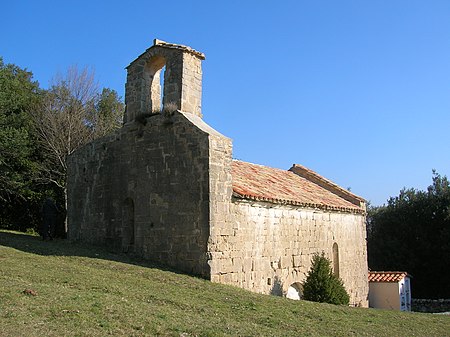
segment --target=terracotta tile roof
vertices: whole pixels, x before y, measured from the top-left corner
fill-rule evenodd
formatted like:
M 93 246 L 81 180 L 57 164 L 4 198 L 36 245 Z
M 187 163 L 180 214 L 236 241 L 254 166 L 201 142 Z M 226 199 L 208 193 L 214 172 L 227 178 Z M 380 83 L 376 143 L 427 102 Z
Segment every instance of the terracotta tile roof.
M 365 208 L 360 203 L 356 204 L 344 199 L 340 196 L 314 182 L 291 171 L 272 168 L 264 166 L 241 161 L 233 160 L 232 167 L 233 195 L 238 198 L 269 202 L 283 204 L 288 204 L 300 206 L 356 213 L 365 213 Z
M 379 272 L 369 271 L 368 276 L 368 281 L 371 282 L 398 282 L 400 281 L 407 276 L 409 276 L 407 272 L 399 272 L 401 271 L 389 272 L 381 271 Z

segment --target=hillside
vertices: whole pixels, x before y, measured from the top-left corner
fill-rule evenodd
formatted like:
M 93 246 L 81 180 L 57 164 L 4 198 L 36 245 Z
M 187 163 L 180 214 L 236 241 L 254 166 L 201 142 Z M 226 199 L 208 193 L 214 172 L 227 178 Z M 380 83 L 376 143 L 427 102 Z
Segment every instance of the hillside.
M 300 301 L 293 301 L 278 297 L 254 294 L 237 288 L 216 284 L 197 278 L 162 269 L 140 260 L 119 254 L 112 254 L 101 248 L 72 243 L 62 240 L 43 242 L 38 237 L 12 232 L 0 231 L 0 336 L 228 336 L 450 336 L 450 320 L 448 316 L 413 313 L 405 313 L 344 307 Z

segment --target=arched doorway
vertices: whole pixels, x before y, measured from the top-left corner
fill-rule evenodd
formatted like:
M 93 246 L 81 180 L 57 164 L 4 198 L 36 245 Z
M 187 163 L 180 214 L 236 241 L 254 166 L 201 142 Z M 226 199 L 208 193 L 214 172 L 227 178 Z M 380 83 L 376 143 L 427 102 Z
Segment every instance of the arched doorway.
M 299 300 L 302 298 L 303 294 L 303 287 L 301 283 L 300 283 L 297 282 L 290 285 L 286 294 L 286 298 L 288 298 L 294 300 Z

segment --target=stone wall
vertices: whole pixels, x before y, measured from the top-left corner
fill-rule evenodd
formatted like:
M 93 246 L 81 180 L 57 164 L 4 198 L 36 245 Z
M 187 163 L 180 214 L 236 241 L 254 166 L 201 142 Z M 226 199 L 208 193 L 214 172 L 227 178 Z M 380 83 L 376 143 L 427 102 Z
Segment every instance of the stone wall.
M 283 205 L 279 205 L 262 202 L 252 202 L 234 198 L 229 209 L 228 225 L 216 230 L 210 241 L 211 260 L 211 281 L 230 284 L 261 293 L 281 295 L 285 295 L 290 285 L 303 282 L 310 267 L 313 254 L 324 251 L 329 258 L 333 259 L 332 247 L 335 242 L 338 246 L 339 266 L 339 273 L 350 296 L 351 305 L 368 307 L 367 296 L 368 292 L 366 243 L 365 238 L 365 217 L 360 214 L 329 212 Z
M 412 311 L 416 312 L 435 313 L 446 313 L 450 315 L 450 299 L 414 299 L 413 297 L 412 302 Z
M 183 68 L 181 88 L 181 100 L 180 109 L 183 111 L 187 111 L 192 112 L 202 118 L 201 108 L 202 92 L 202 73 L 201 62 L 198 56 L 190 53 L 185 53 L 183 56 Z M 169 103 L 172 101 L 168 97 L 164 99 Z
M 96 141 L 86 146 L 69 157 L 68 164 L 70 168 L 68 176 L 68 201 L 69 239 L 80 240 L 107 245 L 116 250 L 133 252 L 151 260 L 157 261 L 183 271 L 209 277 L 209 267 L 206 254 L 209 235 L 210 203 L 210 184 L 209 167 L 212 153 L 211 145 L 218 144 L 218 157 L 221 151 L 231 151 L 231 142 L 205 124 L 198 116 L 188 113 L 175 112 L 173 116 L 153 115 L 145 120 L 146 125 L 135 123 L 126 125 L 114 135 Z M 229 144 L 230 150 L 226 149 L 222 144 Z

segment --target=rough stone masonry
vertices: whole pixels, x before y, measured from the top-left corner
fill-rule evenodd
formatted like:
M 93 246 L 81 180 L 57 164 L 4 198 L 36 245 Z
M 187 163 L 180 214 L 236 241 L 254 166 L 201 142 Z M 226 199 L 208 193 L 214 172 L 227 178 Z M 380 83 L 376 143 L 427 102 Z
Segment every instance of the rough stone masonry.
M 324 251 L 332 261 L 334 273 L 342 278 L 353 305 L 366 307 L 368 291 L 365 216 L 365 201 L 301 165 L 295 165 L 287 171 L 239 161 L 232 159 L 232 141 L 203 122 L 201 108 L 202 80 L 201 63 L 205 55 L 189 47 L 155 40 L 154 44 L 128 66 L 125 100 L 126 108 L 123 127 L 114 133 L 84 146 L 68 158 L 68 238 L 104 245 L 116 250 L 133 253 L 184 272 L 199 275 L 214 282 L 229 284 L 260 293 L 282 295 L 292 298 L 301 298 L 303 282 L 310 267 L 312 255 Z

